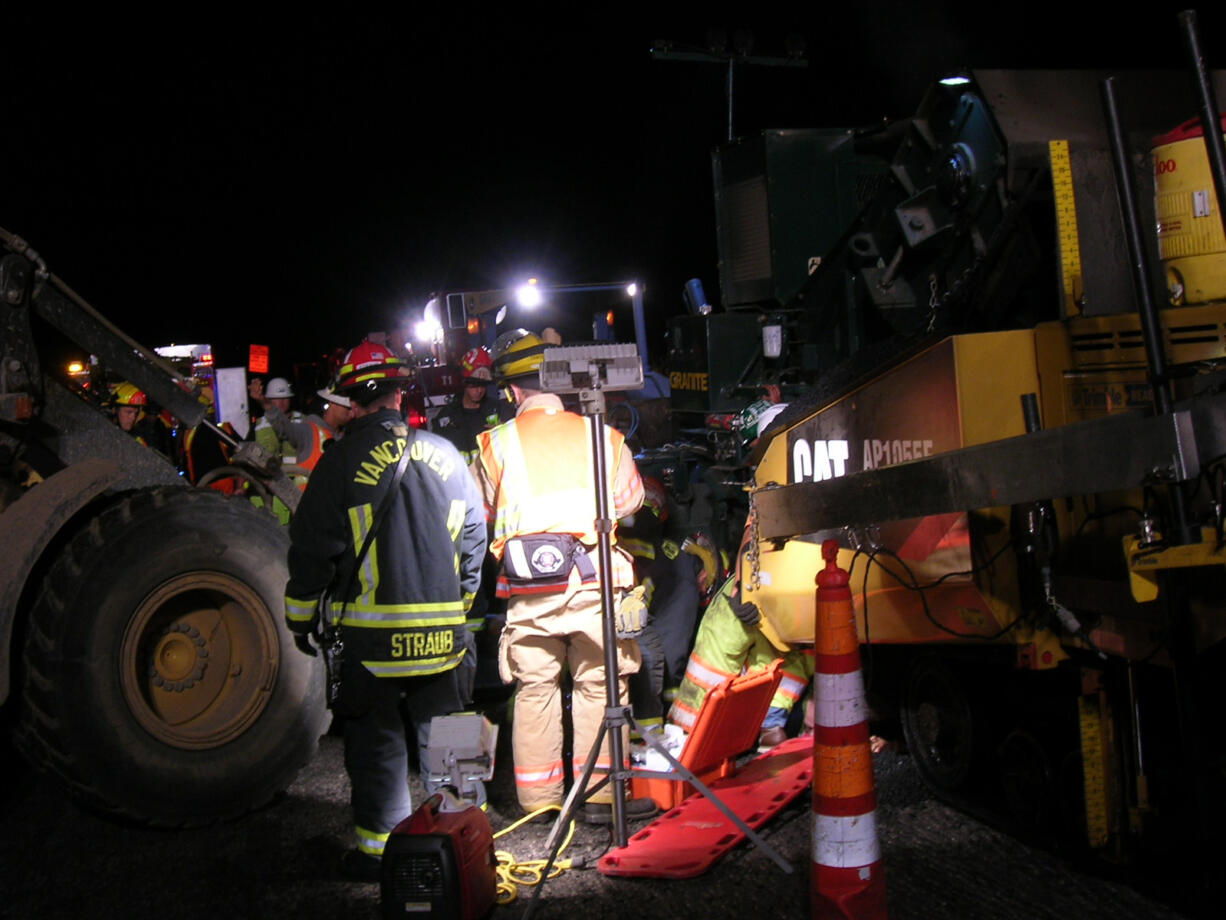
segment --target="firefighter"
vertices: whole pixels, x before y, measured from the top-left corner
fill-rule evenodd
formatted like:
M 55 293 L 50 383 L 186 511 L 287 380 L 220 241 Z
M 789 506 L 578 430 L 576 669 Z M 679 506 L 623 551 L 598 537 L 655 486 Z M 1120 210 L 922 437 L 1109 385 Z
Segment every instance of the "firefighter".
M 499 667 L 504 682 L 519 681 L 514 703 L 512 744 L 517 798 L 527 811 L 562 803 L 564 791 L 562 673 L 568 667 L 572 678 L 573 775 L 578 776 L 603 721 L 606 697 L 601 591 L 599 584 L 591 419 L 564 410 L 559 396 L 539 391 L 539 371 L 545 346 L 541 338 L 521 329 L 500 337 L 493 350 L 494 377 L 510 390 L 516 406 L 516 418 L 478 435 L 479 452 L 471 468 L 481 488 L 492 529 L 491 552 L 500 561 L 499 594 L 508 598 L 506 622 L 499 645 Z M 621 433 L 605 426 L 611 516 L 616 519 L 637 511 L 643 500 L 643 484 Z M 625 699 L 626 677 L 640 667 L 637 643 L 621 638 L 617 651 L 620 691 Z M 611 822 L 612 786 L 606 785 L 585 805 L 583 817 L 594 824 Z M 633 571 L 628 555 L 613 545 L 611 581 L 617 589 L 633 586 Z M 619 607 L 621 634 L 641 629 L 641 610 Z M 633 818 L 655 812 L 652 800 L 629 800 L 625 812 Z M 610 766 L 607 737 L 597 765 Z
M 340 370 L 339 389 L 351 401 L 354 418 L 345 435 L 320 459 L 290 525 L 289 578 L 285 598 L 287 622 L 300 649 L 315 655 L 310 637 L 316 626 L 316 601 L 329 591 L 331 616 L 338 618 L 344 646 L 341 689 L 333 713 L 343 722 L 346 767 L 351 783 L 356 846 L 342 857 L 341 871 L 352 878 L 377 881 L 382 852 L 391 829 L 412 812 L 408 784 L 408 744 L 426 748 L 430 718 L 463 709 L 470 698 L 474 672 L 473 639 L 465 625 L 465 613 L 478 584 L 487 539 L 480 495 L 455 448 L 441 437 L 407 427 L 400 412 L 405 382 L 398 357 L 366 341 L 349 352 Z M 356 573 L 351 573 L 374 517 L 390 489 L 401 453 L 407 450 L 411 461 Z
M 463 389 L 460 395 L 445 407 L 434 420 L 434 430 L 455 445 L 468 466 L 477 457 L 477 434 L 504 421 L 502 407 L 511 405 L 488 395 L 488 389 L 492 379 L 492 361 L 488 349 L 476 347 L 466 352 L 460 360 Z M 469 627 L 476 635 L 478 654 L 478 687 L 500 686 L 497 672 L 497 644 L 503 622 L 502 612 L 505 605 L 494 597 L 498 564 L 488 556 L 483 569 L 482 585 L 469 612 Z
M 649 621 L 639 638 L 643 667 L 630 678 L 630 695 L 639 728 L 650 729 L 662 726 L 665 702 L 671 702 L 681 682 L 692 643 L 701 600 L 704 571 L 700 556 L 690 551 L 691 539 L 681 544 L 665 536 L 665 527 L 670 517 L 667 492 L 663 482 L 646 475 L 643 479 L 645 499 L 639 511 L 619 522 L 619 543 L 633 556 L 636 579 L 644 588 L 644 599 L 648 607 Z
M 207 473 L 229 463 L 231 447 L 211 426 L 200 424 L 187 432 L 183 441 L 183 471 L 189 481 L 194 485 Z M 210 483 L 208 487 L 227 494 L 236 494 L 240 489 L 238 481 L 230 478 L 223 478 Z M 205 386 L 200 389 L 197 400 L 207 407 L 207 416 L 214 416 L 215 398 L 211 387 Z M 228 435 L 238 440 L 238 436 L 230 422 L 222 422 L 219 427 Z
M 125 381 L 115 387 L 112 397 L 112 401 L 115 408 L 116 422 L 120 429 L 136 438 L 139 443 L 148 446 L 146 439 L 137 431 L 137 424 L 148 401 L 145 393 L 133 384 Z
M 719 589 L 704 613 L 682 682 L 669 712 L 668 720 L 688 732 L 694 727 L 702 703 L 708 692 L 729 678 L 745 672 L 765 669 L 775 660 L 782 659 L 783 676 L 762 723 L 759 738 L 759 750 L 767 750 L 787 740 L 785 726 L 792 710 L 814 674 L 814 658 L 811 650 L 790 647 L 777 635 L 752 602 L 742 601 L 740 589 L 741 561 L 749 543 L 743 541 L 734 572 Z
M 486 349 L 478 347 L 465 352 L 460 362 L 463 389 L 459 397 L 446 406 L 434 420 L 435 430 L 454 444 L 469 465 L 475 459 L 477 451 L 476 440 L 479 433 L 500 423 L 505 419 L 500 418 L 499 402 L 487 393 L 492 377 L 492 361 Z

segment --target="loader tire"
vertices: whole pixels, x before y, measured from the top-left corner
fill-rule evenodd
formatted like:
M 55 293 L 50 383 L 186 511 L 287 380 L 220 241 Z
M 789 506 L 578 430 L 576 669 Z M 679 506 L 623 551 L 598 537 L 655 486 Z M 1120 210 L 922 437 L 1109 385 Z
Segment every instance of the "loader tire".
M 969 779 L 975 747 L 974 720 L 970 701 L 960 678 L 946 662 L 934 655 L 921 655 L 910 662 L 904 680 L 900 704 L 900 718 L 906 743 L 921 776 L 930 787 L 939 793 L 950 793 L 961 789 Z
M 234 817 L 261 805 L 287 786 L 316 749 L 327 722 L 320 661 L 297 652 L 282 619 L 288 537 L 274 519 L 240 498 L 228 498 L 214 491 L 167 488 L 131 493 L 85 524 L 51 566 L 30 614 L 24 651 L 24 681 L 18 740 L 26 755 L 62 778 L 77 799 L 103 813 L 154 826 L 193 826 Z

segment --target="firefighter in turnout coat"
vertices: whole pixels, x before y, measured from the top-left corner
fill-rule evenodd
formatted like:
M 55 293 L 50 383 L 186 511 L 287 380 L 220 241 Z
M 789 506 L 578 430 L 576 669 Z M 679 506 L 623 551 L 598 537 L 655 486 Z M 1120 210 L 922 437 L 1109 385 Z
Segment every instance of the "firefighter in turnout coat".
M 544 341 L 521 330 L 504 335 L 493 349 L 495 379 L 511 389 L 517 408 L 516 418 L 478 435 L 478 455 L 471 468 L 481 487 L 492 532 L 490 550 L 500 561 L 499 594 L 508 598 L 506 625 L 500 640 L 499 662 L 502 679 L 518 681 L 513 718 L 514 770 L 518 800 L 526 811 L 562 803 L 564 790 L 562 676 L 568 667 L 574 686 L 572 701 L 573 741 L 572 776 L 578 777 L 602 723 L 606 701 L 602 608 L 599 581 L 590 419 L 564 410 L 559 396 L 538 391 Z M 610 516 L 616 519 L 638 510 L 643 500 L 643 485 L 632 457 L 619 432 L 605 426 Z M 641 664 L 635 640 L 618 639 L 617 656 L 622 698 L 626 698 L 626 677 Z M 584 808 L 585 819 L 604 823 L 611 812 L 612 788 L 606 784 Z M 612 583 L 619 590 L 634 585 L 630 557 L 614 545 Z M 607 737 L 596 764 L 607 768 L 610 763 Z
M 442 438 L 406 427 L 399 410 L 402 395 L 399 359 L 379 347 L 366 342 L 349 352 L 337 386 L 352 401 L 355 418 L 317 464 L 290 527 L 289 580 L 286 591 L 286 619 L 301 649 L 310 653 L 318 600 L 325 591 L 331 592 L 329 616 L 338 623 L 344 644 L 341 689 L 333 711 L 344 723 L 346 769 L 350 777 L 357 847 L 342 860 L 343 873 L 377 880 L 382 851 L 391 829 L 412 812 L 408 784 L 408 744 L 427 745 L 430 718 L 463 709 L 470 699 L 475 666 L 472 637 L 465 624 L 466 611 L 479 584 L 487 533 L 480 496 L 456 449 Z M 349 576 L 376 514 L 390 488 L 401 453 L 410 457 L 401 483 L 357 571 Z

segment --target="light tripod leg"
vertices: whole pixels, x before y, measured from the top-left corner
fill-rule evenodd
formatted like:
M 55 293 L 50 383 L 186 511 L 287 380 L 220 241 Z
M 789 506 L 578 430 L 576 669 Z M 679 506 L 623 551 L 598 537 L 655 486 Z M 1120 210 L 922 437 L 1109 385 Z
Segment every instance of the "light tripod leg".
M 741 818 L 737 815 L 705 784 L 690 770 L 686 767 L 656 738 L 654 733 L 643 731 L 631 713 L 626 713 L 626 720 L 632 729 L 636 730 L 648 745 L 667 759 L 673 768 L 673 773 L 649 773 L 639 770 L 639 775 L 653 778 L 674 779 L 678 775 L 683 777 L 745 834 L 747 838 L 763 851 L 770 859 L 786 873 L 791 874 L 792 866 Z
M 539 896 L 549 877 L 561 845 L 562 829 L 566 827 L 578 805 L 584 801 L 587 788 L 602 746 L 604 738 L 609 726 L 607 717 L 601 722 L 581 775 L 573 785 L 563 804 L 562 810 L 554 825 L 546 842 L 549 852 L 545 865 L 541 873 L 540 883 L 535 886 L 527 908 L 523 915 L 523 920 L 530 920 L 534 913 Z M 608 780 L 608 776 L 601 780 L 592 791 L 600 789 Z
M 607 727 L 602 721 L 580 777 L 573 785 L 563 804 L 563 808 L 545 844 L 551 851 L 548 868 L 556 855 L 557 846 L 561 836 L 561 831 L 576 808 L 582 802 L 601 747 Z
M 584 795 L 605 737 L 609 733 L 610 762 L 609 775 L 597 785 L 597 790 L 606 782 L 611 782 L 613 789 L 612 814 L 616 844 L 625 848 L 627 840 L 625 797 L 627 772 L 624 766 L 624 750 L 622 730 L 626 723 L 626 714 L 620 703 L 620 680 L 612 579 L 612 533 L 614 525 L 609 509 L 610 483 L 605 446 L 604 398 L 598 386 L 581 392 L 582 413 L 590 419 L 590 440 L 593 462 L 596 518 L 594 524 L 597 539 L 606 689 L 606 709 L 582 775 L 572 788 L 564 803 L 563 810 L 549 836 L 550 854 L 541 879 L 524 914 L 524 920 L 529 920 L 535 910 L 540 890 L 544 887 L 560 846 L 561 830 Z

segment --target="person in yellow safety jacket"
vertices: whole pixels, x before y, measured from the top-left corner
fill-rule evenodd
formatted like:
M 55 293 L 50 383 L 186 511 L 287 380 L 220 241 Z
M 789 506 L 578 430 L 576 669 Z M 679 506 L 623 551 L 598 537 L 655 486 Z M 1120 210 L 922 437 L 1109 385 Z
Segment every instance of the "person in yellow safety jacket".
M 759 750 L 774 747 L 786 739 L 785 725 L 792 710 L 813 677 L 815 661 L 812 649 L 790 647 L 773 633 L 754 604 L 740 600 L 738 563 L 737 571 L 725 581 L 703 615 L 682 683 L 668 715 L 668 720 L 689 733 L 695 725 L 700 708 L 707 694 L 730 677 L 767 668 L 773 661 L 782 659 L 782 679 L 771 701 L 760 731 Z
M 266 403 L 276 406 L 286 417 L 290 423 L 301 423 L 304 419 L 303 414 L 291 408 L 294 395 L 293 387 L 285 378 L 277 377 L 271 378 L 266 386 L 260 378 L 255 377 L 248 384 L 249 397 L 263 407 Z M 291 464 L 296 462 L 297 450 L 291 441 L 278 437 L 266 414 L 262 414 L 254 427 L 254 440 L 270 454 L 281 457 L 283 462 Z
M 320 414 L 312 414 L 297 422 L 292 420 L 268 396 L 255 396 L 254 386 L 249 392 L 264 406 L 264 418 L 278 438 L 292 445 L 293 457 L 290 461 L 310 473 L 316 466 L 330 442 L 338 438 L 341 430 L 354 415 L 349 397 L 332 389 L 321 389 L 316 394 L 323 402 Z M 299 487 L 305 489 L 306 479 L 297 479 Z
M 285 599 L 286 621 L 300 650 L 315 655 L 310 638 L 317 623 L 317 603 L 326 590 L 330 596 L 329 613 L 338 622 L 344 646 L 340 693 L 332 712 L 343 724 L 346 768 L 351 784 L 356 846 L 342 857 L 341 872 L 352 877 L 378 881 L 382 854 L 391 829 L 413 811 L 407 781 L 409 744 L 417 744 L 424 772 L 431 717 L 462 710 L 470 699 L 475 668 L 472 636 L 465 624 L 465 614 L 479 583 L 486 542 L 484 510 L 478 490 L 456 449 L 441 437 L 409 428 L 399 411 L 407 377 L 400 376 L 401 362 L 387 350 L 366 341 L 348 353 L 337 385 L 352 400 L 355 419 L 318 463 L 290 525 L 289 576 Z M 402 453 L 410 457 L 403 478 L 355 574 L 352 568 L 391 486 Z
M 526 811 L 562 803 L 564 790 L 562 674 L 568 667 L 573 680 L 572 708 L 573 738 L 572 776 L 578 777 L 600 729 L 607 701 L 601 596 L 597 552 L 595 485 L 590 418 L 565 411 L 558 396 L 540 391 L 539 370 L 545 345 L 537 335 L 518 329 L 499 338 L 493 349 L 495 379 L 510 389 L 518 410 L 515 418 L 478 435 L 478 455 L 471 468 L 484 497 L 487 519 L 492 527 L 491 551 L 501 563 L 499 594 L 508 598 L 506 624 L 499 643 L 499 667 L 504 682 L 519 681 L 514 701 L 512 741 L 517 798 Z M 643 486 L 632 456 L 620 433 L 605 425 L 610 518 L 617 519 L 638 510 L 643 500 Z M 617 662 L 621 699 L 626 699 L 626 677 L 641 665 L 635 641 L 618 639 Z M 611 821 L 612 784 L 594 793 L 582 816 L 593 824 Z M 633 570 L 626 553 L 613 545 L 611 581 L 619 589 L 633 586 Z M 625 812 L 633 817 L 655 811 L 651 800 L 629 800 Z M 609 740 L 606 736 L 597 764 L 609 768 Z M 628 752 L 628 735 L 623 735 L 623 751 Z

